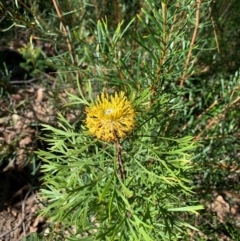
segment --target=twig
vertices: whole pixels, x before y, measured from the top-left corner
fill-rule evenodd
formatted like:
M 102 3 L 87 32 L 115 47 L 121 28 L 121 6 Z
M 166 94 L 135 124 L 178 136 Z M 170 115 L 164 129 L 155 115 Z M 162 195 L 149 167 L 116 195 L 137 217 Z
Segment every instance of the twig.
M 216 105 L 218 104 L 218 102 L 216 99 L 208 108 L 199 115 L 198 114 L 197 119 L 199 119 L 204 115 L 211 109 Z
M 21 0 L 16 1 L 19 2 L 20 2 L 21 5 L 30 12 L 31 12 L 31 9 Z
M 22 225 L 25 219 L 25 207 L 26 201 L 30 192 L 31 192 L 31 189 L 29 189 L 24 198 L 22 205 L 22 219 L 13 229 L 9 230 L 4 233 L 0 235 L 0 238 L 2 238 L 8 234 L 12 232 L 18 228 Z
M 170 34 L 168 36 L 168 42 L 170 42 L 172 38 L 172 35 L 174 34 L 172 34 L 174 30 L 177 17 L 177 14 L 175 14 L 172 22 L 173 23 L 170 29 Z
M 240 101 L 240 97 L 237 97 L 237 98 L 225 107 L 224 110 L 215 117 L 212 118 L 208 123 L 204 129 L 205 130 L 203 130 L 193 139 L 195 140 L 199 140 L 204 132 L 207 130 L 208 130 L 213 126 L 214 126 L 218 123 L 220 122 L 218 121 L 224 117 L 224 112 L 226 112 L 226 110 L 230 108 L 235 104 Z
M 163 38 L 162 36 L 163 48 L 162 55 L 160 61 L 160 69 L 162 66 L 165 58 L 166 52 L 166 48 L 167 42 L 166 44 L 167 38 L 167 7 L 166 3 L 162 3 L 164 2 L 160 3 L 162 4 L 163 16 Z
M 199 0 L 197 3 L 196 15 L 196 19 L 195 26 L 191 41 L 190 46 L 190 47 L 185 64 L 183 74 L 181 78 L 180 87 L 182 87 L 184 83 L 186 77 L 187 71 L 191 56 L 193 48 L 197 34 L 198 29 L 199 25 L 200 13 L 200 7 L 202 0 Z
M 216 28 L 214 20 L 212 16 L 212 9 L 213 8 L 209 7 L 210 15 L 210 17 L 213 29 L 215 41 L 216 42 L 217 52 L 220 53 L 220 49 L 217 35 Z
M 52 0 L 55 9 L 62 25 L 64 35 L 65 35 L 67 39 L 66 39 L 69 52 L 70 52 L 75 64 L 78 64 L 75 62 L 77 62 L 74 56 L 72 47 L 70 38 L 67 32 L 67 30 L 63 21 L 62 15 L 60 11 L 57 3 L 56 0 Z M 85 92 L 83 88 L 82 83 L 80 81 L 80 75 L 79 71 L 75 71 L 77 77 L 77 81 L 78 79 L 80 83 L 80 86 L 82 93 L 86 93 Z
M 216 99 L 210 106 L 199 115 L 198 115 L 196 119 L 198 120 L 204 115 L 211 110 L 214 106 L 218 104 L 218 102 Z M 181 129 L 182 130 L 184 130 L 189 124 L 190 123 L 186 123 Z
M 12 84 L 29 84 L 37 80 L 37 78 L 32 78 L 28 80 L 10 80 L 9 83 Z
M 5 13 L 0 20 L 0 24 L 6 17 L 7 15 L 7 13 Z
M 221 19 L 223 19 L 229 10 L 231 6 L 233 3 L 233 1 L 230 1 L 228 5 L 225 9 L 224 11 L 220 16 Z
M 162 45 L 162 51 L 161 56 L 159 60 L 159 65 L 156 72 L 156 80 L 151 87 L 152 93 L 151 98 L 149 102 L 149 105 L 153 104 L 154 98 L 153 94 L 156 92 L 160 76 L 161 71 L 165 58 L 167 49 L 166 45 L 167 45 L 167 4 L 162 2 L 163 21 L 163 22 L 163 28 Z
M 72 54 L 72 47 L 71 42 L 67 33 L 67 30 L 63 21 L 61 13 L 57 4 L 56 0 L 52 0 L 52 1 L 54 5 L 54 7 L 56 11 L 62 25 L 64 35 L 67 37 L 67 43 L 68 49 Z
M 117 159 L 119 167 L 120 176 L 123 181 L 125 178 L 125 172 L 122 159 L 121 150 L 122 147 L 121 146 L 118 139 L 117 138 L 116 145 L 117 155 Z

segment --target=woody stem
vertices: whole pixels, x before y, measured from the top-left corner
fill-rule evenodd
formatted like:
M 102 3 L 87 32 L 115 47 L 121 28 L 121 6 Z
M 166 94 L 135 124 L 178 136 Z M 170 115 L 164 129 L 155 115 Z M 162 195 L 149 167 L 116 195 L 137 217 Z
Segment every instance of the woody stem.
M 122 148 L 120 144 L 118 139 L 117 138 L 116 144 L 117 156 L 117 160 L 119 168 L 120 176 L 123 181 L 125 178 L 125 172 L 122 159 L 121 148 Z

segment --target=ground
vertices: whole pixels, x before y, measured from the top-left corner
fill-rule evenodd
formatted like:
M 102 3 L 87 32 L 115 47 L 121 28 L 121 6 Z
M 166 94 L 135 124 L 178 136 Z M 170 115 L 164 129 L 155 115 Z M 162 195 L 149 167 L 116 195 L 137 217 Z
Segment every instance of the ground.
M 22 69 L 18 75 L 15 75 L 4 82 L 3 78 L 0 80 L 2 93 L 0 100 L 0 165 L 0 240 L 8 241 L 22 240 L 22 237 L 28 236 L 32 232 L 40 232 L 46 223 L 44 219 L 38 216 L 38 211 L 43 207 L 38 197 L 38 189 L 41 184 L 40 178 L 41 174 L 39 168 L 41 160 L 38 160 L 34 152 L 38 149 L 45 148 L 43 142 L 40 138 L 43 133 L 41 124 L 54 124 L 57 116 L 57 104 L 52 102 L 56 96 L 55 94 L 56 84 L 49 73 L 43 73 L 40 78 L 33 78 L 29 76 L 24 80 Z M 15 50 L 5 49 L 0 53 L 5 54 L 4 59 L 6 60 L 10 68 L 19 70 L 19 60 L 22 61 L 22 58 L 16 58 L 15 67 L 13 62 L 14 56 L 20 56 Z M 65 90 L 74 93 L 73 89 L 65 86 L 56 90 L 58 97 L 58 104 L 61 106 L 66 103 L 66 95 Z M 76 116 L 77 111 L 73 114 L 70 109 L 66 114 L 68 121 L 73 120 Z

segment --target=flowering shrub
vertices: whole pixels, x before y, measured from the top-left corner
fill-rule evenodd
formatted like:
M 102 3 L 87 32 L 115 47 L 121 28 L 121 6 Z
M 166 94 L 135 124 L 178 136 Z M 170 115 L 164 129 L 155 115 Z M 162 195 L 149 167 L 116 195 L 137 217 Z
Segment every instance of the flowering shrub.
M 47 119 L 39 118 L 44 123 L 53 126 L 45 126 L 49 151 L 38 152 L 44 164 L 42 169 L 46 186 L 42 186 L 42 194 L 47 206 L 43 212 L 49 219 L 57 222 L 55 230 L 62 231 L 62 239 L 109 240 L 180 240 L 189 240 L 187 220 L 200 228 L 201 232 L 190 232 L 191 239 L 201 240 L 205 237 L 218 240 L 231 232 L 232 224 L 238 230 L 234 218 L 226 223 L 226 231 L 222 229 L 223 221 L 217 222 L 211 212 L 205 212 L 206 216 L 195 219 L 185 211 L 193 212 L 200 207 L 188 207 L 197 199 L 205 200 L 210 199 L 213 192 L 221 190 L 238 191 L 236 172 L 239 168 L 239 58 L 239 31 L 235 31 L 238 18 L 239 1 L 215 1 L 161 0 L 103 1 L 99 0 L 67 1 L 63 0 L 53 1 L 22 0 L 22 1 L 0 1 L 1 22 L 3 39 L 12 48 L 22 44 L 22 35 L 31 42 L 19 50 L 26 59 L 27 65 L 21 66 L 31 71 L 31 75 L 43 76 L 40 86 L 33 86 L 45 90 L 44 103 Z M 118 106 L 106 108 L 99 121 L 98 109 L 93 107 L 105 103 L 114 104 L 114 96 L 113 89 L 119 99 L 122 92 L 134 111 L 133 119 L 122 125 L 112 119 L 113 115 Z M 6 113 L 22 114 L 26 96 L 16 107 L 16 94 L 13 101 L 8 101 L 13 108 L 6 108 Z M 1 159 L 11 164 L 20 157 L 16 151 L 10 152 L 3 148 L 3 155 Z M 0 90 L 11 89 L 7 81 L 10 73 L 3 60 L 2 74 L 6 83 L 0 84 Z M 16 34 L 22 28 L 21 35 L 15 35 L 16 44 L 4 37 L 10 29 Z M 53 65 L 54 72 L 52 76 L 47 76 L 39 70 L 43 70 Z M 194 159 L 191 155 L 195 145 L 189 134 L 202 144 L 196 149 Z M 63 106 L 67 100 L 66 93 L 62 93 L 62 88 L 75 96 L 68 95 L 71 102 L 66 110 Z M 50 53 L 46 59 L 38 58 L 43 53 L 38 44 Z M 26 156 L 37 170 L 39 159 Z M 43 104 L 37 96 L 37 106 L 42 117 Z M 194 178 L 198 194 L 190 196 Z M 60 111 L 58 124 L 54 122 L 56 110 Z M 35 122 L 29 128 L 35 130 L 40 124 Z M 10 149 L 14 149 L 15 143 L 7 143 Z M 218 230 L 220 238 L 213 234 L 212 230 Z M 210 220 L 206 225 L 201 222 L 204 218 Z M 64 236 L 69 228 L 69 237 Z M 233 234 L 233 240 L 237 240 L 237 235 Z M 50 240 L 59 238 L 51 236 Z M 4 116 L 3 125 L 7 121 Z M 85 86 L 88 81 L 91 85 Z M 78 94 L 76 88 L 79 84 Z
M 45 139 L 49 144 L 49 152 L 39 150 L 38 154 L 44 161 L 42 168 L 46 188 L 42 188 L 42 195 L 48 200 L 48 204 L 42 212 L 50 221 L 62 223 L 66 227 L 74 226 L 70 240 L 169 240 L 173 237 L 178 238 L 186 234 L 185 230 L 191 226 L 182 222 L 176 212 L 183 211 L 194 212 L 202 206 L 186 206 L 183 201 L 191 192 L 191 185 L 190 178 L 192 166 L 190 159 L 190 152 L 196 147 L 190 137 L 178 138 L 172 138 L 159 134 L 160 128 L 158 119 L 164 119 L 165 109 L 168 104 L 167 96 L 160 97 L 156 102 L 161 111 L 157 114 L 145 109 L 151 98 L 151 92 L 147 89 L 141 93 L 134 93 L 128 98 L 122 91 L 113 95 L 103 94 L 99 95 L 95 101 L 69 94 L 69 105 L 86 104 L 86 120 L 83 121 L 80 129 L 76 129 L 59 113 L 59 121 L 60 129 L 45 125 L 45 131 L 52 133 Z M 133 105 L 139 114 L 135 115 Z M 87 91 L 92 95 L 90 87 Z M 153 128 L 154 133 L 150 134 Z
M 191 136 L 182 136 L 179 130 L 181 116 L 184 115 L 184 100 L 177 90 L 176 84 L 172 89 L 173 79 L 182 86 L 194 60 L 191 55 L 194 51 L 193 41 L 183 40 L 183 32 L 193 30 L 188 26 L 193 26 L 190 18 L 183 16 L 191 16 L 197 8 L 191 7 L 185 2 L 181 1 L 168 7 L 165 2 L 161 2 L 161 11 L 155 0 L 146 0 L 147 7 L 128 24 L 119 23 L 116 30 L 109 29 L 107 20 L 98 22 L 95 30 L 93 43 L 74 50 L 81 53 L 73 58 L 74 51 L 69 51 L 70 58 L 77 62 L 79 56 L 84 56 L 79 63 L 70 65 L 59 77 L 69 79 L 71 75 L 78 87 L 77 93 L 68 94 L 68 107 L 82 111 L 78 121 L 70 123 L 60 112 L 57 126 L 43 125 L 47 134 L 44 139 L 48 145 L 49 150 L 36 152 L 43 162 L 42 168 L 44 184 L 41 193 L 47 204 L 41 214 L 48 217 L 49 221 L 59 223 L 70 232 L 68 239 L 73 241 L 82 240 L 110 240 L 129 241 L 142 240 L 146 241 L 188 239 L 188 231 L 195 228 L 184 221 L 182 212 L 194 215 L 203 206 L 197 205 L 193 197 L 193 173 L 196 169 L 191 160 L 196 144 Z M 76 43 L 81 37 L 75 29 L 67 41 L 76 38 Z M 134 29 L 131 24 L 142 26 L 129 39 L 128 34 Z M 86 62 L 86 69 L 78 68 Z

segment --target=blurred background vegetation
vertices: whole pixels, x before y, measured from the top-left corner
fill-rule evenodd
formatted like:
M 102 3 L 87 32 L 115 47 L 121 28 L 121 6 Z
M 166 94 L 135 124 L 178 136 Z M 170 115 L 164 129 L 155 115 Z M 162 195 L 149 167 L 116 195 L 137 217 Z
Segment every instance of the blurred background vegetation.
M 16 160 L 18 167 L 27 168 L 28 176 L 40 175 L 39 168 L 40 162 L 32 151 L 46 146 L 37 137 L 44 135 L 41 129 L 40 123 L 55 124 L 57 110 L 68 116 L 70 121 L 79 126 L 83 113 L 78 109 L 63 108 L 66 98 L 64 90 L 73 91 L 79 84 L 82 88 L 87 81 L 93 82 L 97 91 L 101 87 L 114 87 L 121 85 L 120 80 L 124 85 L 131 84 L 137 90 L 148 86 L 147 77 L 155 79 L 159 76 L 159 81 L 151 86 L 156 93 L 155 97 L 166 92 L 181 101 L 181 111 L 169 113 L 169 128 L 164 129 L 176 137 L 191 135 L 202 144 L 196 151 L 193 161 L 199 167 L 193 177 L 195 184 L 195 190 L 198 200 L 207 206 L 220 194 L 230 204 L 240 202 L 239 186 L 240 158 L 240 97 L 239 93 L 240 87 L 239 67 L 240 63 L 240 31 L 238 24 L 240 1 L 236 0 L 208 1 L 183 1 L 105 0 L 57 0 L 48 1 L 28 0 L 0 0 L 0 125 L 7 130 L 7 122 L 14 122 L 14 115 L 27 115 L 26 110 L 34 109 L 34 115 L 28 123 L 36 131 L 31 142 L 23 147 L 32 153 L 25 158 L 15 158 L 21 145 L 18 140 L 6 142 L 2 133 L 0 145 L 0 155 L 1 171 L 9 167 L 9 160 Z M 194 220 L 187 221 L 199 228 L 200 232 L 192 233 L 190 240 L 218 240 L 224 236 L 226 240 L 240 240 L 239 223 L 238 215 L 226 217 L 221 223 L 215 214 L 207 208 Z M 30 88 L 37 90 L 44 87 L 46 104 L 44 113 L 40 115 L 36 105 L 36 95 L 27 95 L 16 104 L 11 101 L 11 95 L 18 93 L 19 89 Z M 111 41 L 115 38 L 105 38 L 96 24 L 102 19 L 106 22 L 109 36 L 113 36 L 120 23 L 122 29 L 126 29 L 121 40 Z M 167 6 L 167 23 L 162 22 L 159 27 L 150 19 L 155 14 L 152 8 L 161 10 L 163 1 Z M 155 47 L 157 41 L 161 42 L 160 46 L 162 59 L 158 66 L 151 66 L 151 56 L 147 48 Z M 180 61 L 183 54 L 186 61 Z M 138 81 L 145 84 L 139 86 Z M 164 33 L 164 26 L 168 27 Z M 150 35 L 149 42 L 145 42 Z M 187 215 L 183 219 L 190 219 Z M 153 75 L 151 67 L 155 71 Z M 147 11 L 149 15 L 143 13 Z

